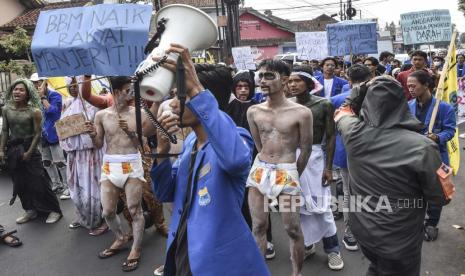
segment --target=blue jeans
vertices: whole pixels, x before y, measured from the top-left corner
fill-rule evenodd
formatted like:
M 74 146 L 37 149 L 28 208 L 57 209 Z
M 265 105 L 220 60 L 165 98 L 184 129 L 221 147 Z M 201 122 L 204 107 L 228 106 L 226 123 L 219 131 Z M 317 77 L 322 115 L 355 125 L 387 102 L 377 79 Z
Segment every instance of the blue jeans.
M 335 253 L 339 253 L 340 251 L 340 249 L 337 234 L 334 235 L 329 237 L 325 237 L 321 240 L 323 240 L 323 244 L 324 250 L 327 254 L 334 252 Z

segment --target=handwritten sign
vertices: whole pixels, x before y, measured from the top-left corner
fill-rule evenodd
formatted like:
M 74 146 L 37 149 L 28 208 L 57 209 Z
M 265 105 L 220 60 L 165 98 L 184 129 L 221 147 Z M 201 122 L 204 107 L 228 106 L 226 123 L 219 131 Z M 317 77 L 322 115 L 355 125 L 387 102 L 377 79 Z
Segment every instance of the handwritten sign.
M 377 41 L 376 22 L 359 23 L 352 22 L 348 23 L 336 23 L 327 25 L 328 51 L 331 56 L 341 56 L 353 54 L 366 54 L 377 53 Z
M 237 69 L 240 70 L 255 70 L 256 68 L 253 57 L 251 47 L 249 46 L 245 46 L 247 47 L 233 47 L 232 50 L 232 54 L 234 59 L 234 63 Z
M 85 121 L 86 121 L 85 116 L 81 113 L 77 114 L 76 114 L 65 117 L 55 123 L 57 134 L 60 140 L 63 140 L 70 137 L 74 136 L 79 135 L 86 132 Z
M 32 43 L 32 53 L 39 76 L 55 76 L 92 74 L 109 76 L 132 75 L 138 65 L 145 57 L 143 51 L 147 42 L 152 9 L 150 5 L 123 4 L 103 5 L 42 11 L 39 16 Z
M 305 60 L 310 60 L 314 59 L 321 60 L 328 56 L 327 45 L 327 35 L 325 31 L 321 32 L 296 32 L 295 34 L 297 50 L 300 59 Z
M 404 44 L 408 45 L 415 44 L 429 43 L 445 41 L 451 41 L 452 31 L 451 18 L 449 10 L 431 10 L 401 14 L 401 25 Z

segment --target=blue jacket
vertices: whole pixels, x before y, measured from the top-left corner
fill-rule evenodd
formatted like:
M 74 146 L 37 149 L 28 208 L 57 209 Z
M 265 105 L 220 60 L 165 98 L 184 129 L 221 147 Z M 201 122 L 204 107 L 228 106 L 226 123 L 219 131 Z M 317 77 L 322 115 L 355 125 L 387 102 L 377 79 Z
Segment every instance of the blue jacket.
M 57 92 L 48 88 L 48 92 L 46 96 L 47 100 L 50 104 L 49 110 L 45 110 L 45 108 L 42 108 L 43 117 L 42 134 L 43 139 L 46 139 L 49 143 L 53 144 L 59 142 L 55 126 L 56 121 L 60 119 L 62 107 L 62 96 Z
M 333 161 L 333 165 L 342 168 L 347 168 L 347 157 L 344 145 L 341 136 L 338 131 L 336 138 L 336 143 L 334 157 Z M 350 89 L 349 91 L 338 95 L 331 98 L 331 101 L 333 105 L 335 110 L 339 108 L 344 102 L 346 98 L 351 94 Z
M 439 106 L 436 120 L 433 129 L 434 134 L 438 135 L 439 139 L 439 148 L 441 156 L 443 163 L 449 165 L 449 160 L 446 143 L 454 137 L 456 129 L 456 116 L 453 107 L 449 104 L 441 101 Z M 425 127 L 422 131 L 423 135 L 427 133 L 429 124 L 432 114 L 436 100 L 437 99 L 433 98 L 425 120 L 423 123 Z M 409 102 L 409 106 L 411 113 L 415 116 L 416 112 L 417 102 L 415 98 Z
M 250 135 L 245 129 L 237 128 L 232 119 L 218 108 L 217 102 L 209 91 L 204 91 L 186 104 L 201 123 L 208 136 L 208 142 L 198 151 L 194 166 L 194 172 L 198 172 L 198 182 L 195 186 L 193 181 L 192 203 L 187 219 L 188 252 L 190 267 L 194 276 L 259 275 L 270 275 L 267 267 L 241 211 L 246 181 L 252 162 L 253 141 Z M 190 154 L 196 140 L 195 133 L 191 133 L 186 139 L 183 147 L 183 151 L 178 160 L 172 165 L 168 159 L 157 165 L 153 166 L 151 173 L 154 191 L 158 199 L 163 202 L 173 202 L 173 212 L 170 224 L 170 232 L 167 243 L 167 255 L 164 272 L 164 276 L 174 276 L 175 264 L 174 254 L 170 251 L 178 229 L 187 188 Z
M 343 86 L 341 94 L 346 93 L 351 91 L 351 88 L 349 83 L 348 83 Z M 341 103 L 342 105 L 342 102 Z
M 331 97 L 335 96 L 342 93 L 343 86 L 346 84 L 348 84 L 348 81 L 344 79 L 334 76 L 333 81 L 333 83 L 331 93 Z M 322 75 L 318 76 L 314 77 L 324 86 L 324 76 Z M 324 89 L 319 92 L 320 93 L 315 94 L 315 95 L 323 97 L 325 97 L 325 94 Z

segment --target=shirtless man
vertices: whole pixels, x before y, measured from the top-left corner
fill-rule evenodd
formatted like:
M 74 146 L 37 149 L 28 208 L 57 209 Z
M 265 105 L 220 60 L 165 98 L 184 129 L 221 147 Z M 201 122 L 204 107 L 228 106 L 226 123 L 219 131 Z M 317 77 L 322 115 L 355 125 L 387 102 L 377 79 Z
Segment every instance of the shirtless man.
M 281 202 L 285 199 L 293 203 L 297 202 L 296 198 L 300 197 L 301 190 L 298 178 L 305 168 L 311 153 L 312 138 L 312 115 L 309 109 L 287 100 L 284 94 L 284 88 L 287 84 L 290 73 L 290 69 L 284 62 L 276 60 L 264 60 L 259 65 L 258 75 L 261 89 L 267 96 L 267 102 L 252 106 L 248 109 L 247 117 L 255 144 L 259 153 L 250 172 L 247 182 L 249 188 L 249 204 L 251 211 L 254 237 L 263 255 L 265 255 L 266 243 L 266 230 L 268 226 L 267 201 L 272 200 L 271 205 L 275 205 L 279 196 Z M 292 276 L 300 275 L 304 258 L 304 243 L 302 231 L 300 225 L 300 206 L 291 206 L 291 210 L 281 210 L 283 223 L 290 238 L 291 248 Z M 297 160 L 296 151 L 300 147 L 301 153 Z
M 116 207 L 121 189 L 125 190 L 128 208 L 132 218 L 132 228 L 134 240 L 130 254 L 122 266 L 123 271 L 131 271 L 136 269 L 139 261 L 142 238 L 145 224 L 141 205 L 142 195 L 142 184 L 145 182 L 141 156 L 138 147 L 137 139 L 134 131 L 136 126 L 135 119 L 135 108 L 128 105 L 128 101 L 133 97 L 132 92 L 131 81 L 129 77 L 111 77 L 110 81 L 112 85 L 115 105 L 98 112 L 95 117 L 95 125 L 87 121 L 87 129 L 96 148 L 101 148 L 105 138 L 106 144 L 106 151 L 104 156 L 102 172 L 100 180 L 101 184 L 101 198 L 104 217 L 111 230 L 115 233 L 116 239 L 111 247 L 99 253 L 99 257 L 103 259 L 110 257 L 118 253 L 123 245 L 128 241 L 128 237 L 124 235 L 119 218 L 116 214 Z
M 305 255 L 308 256 L 315 253 L 315 248 L 314 244 L 322 239 L 325 251 L 328 255 L 328 265 L 331 270 L 339 270 L 343 268 L 343 262 L 340 253 L 337 235 L 337 230 L 331 210 L 331 190 L 329 186 L 333 179 L 332 174 L 332 167 L 335 148 L 335 127 L 333 117 L 334 111 L 331 102 L 325 98 L 313 95 L 309 92 L 314 88 L 310 67 L 296 66 L 290 76 L 288 84 L 291 95 L 295 97 L 298 103 L 310 109 L 313 116 L 313 140 L 312 153 L 309 161 L 303 173 L 300 178 L 302 193 L 305 199 L 305 207 L 301 208 L 301 225 L 305 242 Z M 321 144 L 325 141 L 325 152 L 324 154 Z

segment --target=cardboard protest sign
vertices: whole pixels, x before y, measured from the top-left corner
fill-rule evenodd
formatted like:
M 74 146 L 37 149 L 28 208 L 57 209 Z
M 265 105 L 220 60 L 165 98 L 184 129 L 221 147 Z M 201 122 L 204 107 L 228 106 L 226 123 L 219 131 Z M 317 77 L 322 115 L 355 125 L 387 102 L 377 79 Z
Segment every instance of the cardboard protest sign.
M 32 41 L 32 54 L 39 76 L 56 76 L 92 74 L 109 76 L 126 75 L 132 75 L 140 62 L 145 59 L 144 48 L 147 43 L 152 7 L 148 5 L 126 4 L 114 4 L 41 11 Z
M 331 56 L 341 56 L 353 54 L 366 54 L 377 53 L 377 40 L 376 23 L 374 22 L 361 23 L 357 22 L 350 22 L 336 23 L 327 25 L 328 51 Z
M 255 70 L 256 68 L 253 57 L 251 47 L 249 46 L 245 46 L 247 47 L 233 47 L 232 50 L 232 54 L 234 59 L 234 63 L 237 69 L 240 70 Z
M 315 59 L 319 60 L 323 59 L 328 56 L 327 45 L 327 35 L 325 31 L 321 32 L 296 32 L 295 34 L 297 50 L 300 59 L 305 60 L 310 60 Z
M 86 121 L 85 117 L 83 113 L 78 113 L 80 114 L 76 114 L 68 116 L 62 119 L 61 119 L 55 123 L 57 134 L 60 140 L 63 140 L 67 138 L 85 133 L 86 131 L 85 123 Z
M 447 41 L 451 41 L 452 31 L 451 18 L 449 10 L 430 10 L 426 11 L 414 12 L 403 14 L 401 14 L 401 24 L 403 37 L 403 41 L 405 45 L 428 43 Z

